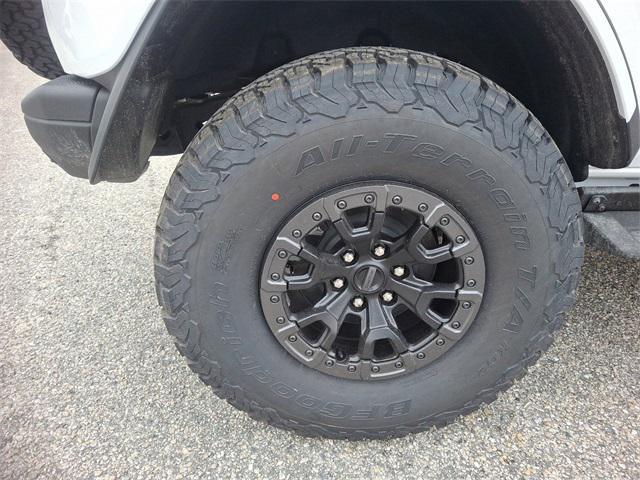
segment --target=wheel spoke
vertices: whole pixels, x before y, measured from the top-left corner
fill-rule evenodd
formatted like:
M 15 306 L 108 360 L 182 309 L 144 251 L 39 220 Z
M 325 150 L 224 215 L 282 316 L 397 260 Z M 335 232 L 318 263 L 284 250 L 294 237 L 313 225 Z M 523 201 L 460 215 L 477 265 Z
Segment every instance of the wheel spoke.
M 352 245 L 361 245 L 366 246 L 364 242 L 368 242 L 373 238 L 378 237 L 381 233 L 384 222 L 385 214 L 382 212 L 377 212 L 370 208 L 368 214 L 367 224 L 361 227 L 354 228 L 345 217 L 342 218 L 336 222 L 334 224 L 339 234 L 346 243 Z
M 319 321 L 327 328 L 319 342 L 323 348 L 330 348 L 348 312 L 348 308 L 350 297 L 347 292 L 343 292 L 337 293 L 333 292 L 327 295 L 311 308 L 291 314 L 290 319 L 295 322 L 302 329 Z M 326 344 L 330 341 L 331 342 L 327 347 Z
M 374 354 L 376 342 L 383 340 L 388 341 L 393 348 L 395 353 L 398 354 L 407 350 L 409 346 L 402 333 L 398 330 L 392 315 L 388 307 L 382 306 L 378 299 L 373 299 L 369 304 L 366 314 L 366 323 L 363 329 L 359 343 L 358 352 L 361 358 L 368 359 L 374 358 Z

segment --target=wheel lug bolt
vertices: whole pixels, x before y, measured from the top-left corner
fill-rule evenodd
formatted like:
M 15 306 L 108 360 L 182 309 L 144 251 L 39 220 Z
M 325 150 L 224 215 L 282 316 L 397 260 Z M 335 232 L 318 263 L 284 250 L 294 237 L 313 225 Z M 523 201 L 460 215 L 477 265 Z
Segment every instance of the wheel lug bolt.
M 467 286 L 472 287 L 474 287 L 476 285 L 476 281 L 472 279 L 471 279 L 466 282 Z
M 471 307 L 471 303 L 467 301 L 466 301 L 462 303 L 462 308 L 465 309 L 469 309 Z
M 391 303 L 394 299 L 395 297 L 393 292 L 389 291 L 384 291 L 381 295 L 382 300 L 386 303 Z
M 460 323 L 458 322 L 454 322 L 451 324 L 452 328 L 456 329 L 460 328 Z
M 344 209 L 348 206 L 347 205 L 346 201 L 342 200 L 341 200 L 337 202 L 337 207 L 340 209 Z
M 402 361 L 398 361 L 395 363 L 395 367 L 397 368 L 401 368 L 403 367 L 403 363 Z
M 311 357 L 309 356 L 313 356 L 313 351 L 311 350 L 306 350 L 305 353 L 305 355 Z
M 280 316 L 276 318 L 276 323 L 281 324 L 283 324 L 285 321 L 284 317 Z
M 404 276 L 406 272 L 406 268 L 403 266 L 394 266 L 392 270 L 393 275 L 397 277 L 402 277 Z
M 278 303 L 280 299 L 279 296 L 275 295 L 272 295 L 270 298 L 271 303 Z
M 465 239 L 465 237 L 461 235 L 455 238 L 456 243 L 460 244 L 464 243 Z
M 424 203 L 420 203 L 422 204 L 419 204 L 418 209 L 420 212 L 424 212 L 428 209 L 428 205 Z
M 331 282 L 334 289 L 338 290 L 342 289 L 345 285 L 345 283 L 346 283 L 344 279 L 340 277 L 333 279 L 332 282 Z
M 400 204 L 402 201 L 402 197 L 397 195 L 392 198 L 392 203 L 396 205 Z
M 364 298 L 360 296 L 357 296 L 353 298 L 351 302 L 353 307 L 357 308 L 355 309 L 360 309 L 364 307 L 365 303 L 365 302 Z
M 280 279 L 280 275 L 277 273 L 272 273 L 271 275 L 271 279 L 275 281 L 276 281 Z
M 374 256 L 379 258 L 384 256 L 386 253 L 386 248 L 384 245 L 378 244 L 374 246 L 373 251 Z
M 316 221 L 318 221 L 322 219 L 322 214 L 320 212 L 316 212 L 312 214 L 312 219 Z
M 364 200 L 366 203 L 372 203 L 374 200 L 374 196 L 370 194 L 366 194 L 368 195 L 365 195 Z
M 278 257 L 281 258 L 286 258 L 287 256 L 287 252 L 284 250 L 279 250 L 278 253 Z
M 464 259 L 464 263 L 467 265 L 470 265 L 474 263 L 474 258 L 472 257 L 467 257 Z
M 448 217 L 445 216 L 440 219 L 440 224 L 444 226 L 448 225 L 450 221 Z
M 355 372 L 356 370 L 356 366 L 352 365 L 349 365 L 347 369 L 350 372 Z
M 439 338 L 436 340 L 436 344 L 439 346 L 440 346 L 444 345 L 445 341 L 443 338 Z
M 371 367 L 371 371 L 375 373 L 379 372 L 380 368 L 379 366 L 375 365 Z
M 342 260 L 347 264 L 352 264 L 355 260 L 356 259 L 355 252 L 354 252 L 350 250 L 346 250 L 342 255 Z
M 295 238 L 299 238 L 302 234 L 302 232 L 300 230 L 296 229 L 297 230 L 293 230 L 292 234 Z
M 425 358 L 425 354 L 423 352 L 419 352 L 417 355 L 418 360 L 419 359 L 423 359 Z
M 288 340 L 291 342 L 293 342 L 297 341 L 297 336 L 293 335 L 292 335 L 288 337 Z

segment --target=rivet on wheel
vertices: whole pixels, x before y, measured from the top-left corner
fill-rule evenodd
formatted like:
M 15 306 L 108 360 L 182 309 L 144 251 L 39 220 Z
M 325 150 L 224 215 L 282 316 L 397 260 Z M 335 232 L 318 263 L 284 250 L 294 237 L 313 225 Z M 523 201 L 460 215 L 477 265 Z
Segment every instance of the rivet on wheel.
M 297 229 L 295 230 L 293 230 L 292 234 L 294 237 L 295 238 L 299 238 L 302 234 L 301 230 Z
M 418 360 L 419 359 L 423 359 L 425 358 L 425 354 L 423 352 L 419 352 L 417 355 Z
M 271 275 L 271 279 L 275 281 L 276 281 L 280 279 L 280 275 L 277 273 L 272 273 Z
M 403 363 L 402 361 L 398 361 L 395 363 L 395 367 L 397 368 L 401 368 L 403 367 Z
M 347 368 L 348 371 L 351 372 L 355 372 L 356 370 L 356 366 L 354 365 L 349 365 Z
M 325 365 L 329 367 L 333 366 L 334 365 L 334 361 L 330 359 L 329 359 L 325 361 Z
M 472 257 L 467 257 L 464 259 L 464 263 L 467 265 L 470 265 L 474 263 L 474 258 Z
M 375 373 L 379 372 L 380 371 L 380 367 L 376 365 L 375 365 L 371 367 L 371 371 Z
M 469 309 L 471 307 L 471 303 L 467 301 L 464 301 L 462 304 L 462 308 L 465 309 Z
M 339 277 L 332 280 L 331 283 L 334 289 L 339 290 L 340 290 L 344 287 L 346 283 L 344 279 L 344 278 Z
M 381 297 L 384 303 L 388 303 L 386 304 L 392 303 L 395 297 L 394 293 L 390 291 L 384 291 L 381 295 Z
M 466 282 L 467 286 L 472 287 L 474 287 L 476 285 L 476 281 L 472 279 L 471 279 Z
M 460 328 L 460 323 L 456 321 L 451 324 L 452 328 L 456 329 Z
M 398 195 L 392 197 L 392 203 L 396 205 L 399 205 L 402 201 L 402 197 Z
M 278 303 L 280 299 L 279 296 L 275 295 L 272 295 L 270 298 L 271 303 Z
M 287 252 L 284 250 L 279 250 L 278 253 L 278 257 L 281 258 L 286 258 L 287 256 Z
M 436 340 L 436 344 L 439 346 L 440 346 L 444 345 L 445 341 L 443 338 L 439 338 Z
M 465 237 L 461 235 L 460 235 L 455 238 L 456 243 L 461 244 L 465 242 Z
M 355 260 L 356 259 L 355 252 L 351 250 L 346 250 L 342 255 L 342 260 L 347 264 L 352 264 Z
M 341 200 L 337 202 L 337 207 L 340 209 L 344 209 L 348 206 L 347 205 L 346 201 L 342 200 Z
M 291 342 L 293 342 L 297 341 L 297 336 L 293 335 L 292 335 L 288 337 L 288 340 Z
M 314 352 L 311 350 L 306 350 L 305 353 L 305 355 L 310 357 L 311 355 L 312 357 Z
M 445 216 L 440 219 L 440 224 L 444 226 L 448 225 L 450 221 L 448 217 L 446 216 Z
M 281 324 L 283 324 L 285 321 L 284 317 L 280 316 L 276 318 L 276 323 Z
M 420 212 L 424 212 L 427 211 L 428 207 L 429 206 L 425 203 L 422 203 L 418 205 L 418 209 Z
M 380 258 L 385 256 L 386 252 L 387 251 L 385 246 L 381 244 L 376 244 L 373 249 L 373 255 L 376 257 Z
M 353 307 L 357 309 L 359 309 L 363 308 L 365 304 L 365 300 L 363 297 L 359 296 L 355 296 L 352 300 L 351 302 Z
M 312 214 L 312 219 L 316 221 L 318 221 L 322 219 L 322 214 L 320 212 L 316 212 Z
M 364 198 L 365 203 L 369 203 L 367 204 L 373 203 L 374 199 L 374 196 L 371 194 L 366 194 Z
M 404 276 L 406 273 L 406 268 L 403 266 L 394 266 L 392 270 L 392 274 L 396 277 L 400 278 Z

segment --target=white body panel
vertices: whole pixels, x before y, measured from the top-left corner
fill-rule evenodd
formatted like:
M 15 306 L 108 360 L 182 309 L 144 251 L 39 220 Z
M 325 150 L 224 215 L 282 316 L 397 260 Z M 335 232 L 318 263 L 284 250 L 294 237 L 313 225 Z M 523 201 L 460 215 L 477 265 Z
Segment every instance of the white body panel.
M 96 77 L 113 69 L 124 56 L 155 0 L 42 0 L 47 28 L 60 62 L 65 72 L 88 78 Z

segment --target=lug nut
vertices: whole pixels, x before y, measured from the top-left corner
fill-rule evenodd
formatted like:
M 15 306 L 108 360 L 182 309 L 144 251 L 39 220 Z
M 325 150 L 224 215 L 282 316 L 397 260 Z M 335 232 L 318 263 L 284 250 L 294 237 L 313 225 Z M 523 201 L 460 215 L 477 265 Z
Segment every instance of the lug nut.
M 404 276 L 406 272 L 406 268 L 403 266 L 394 266 L 392 270 L 393 275 L 397 277 L 402 277 Z
M 445 216 L 440 219 L 440 224 L 444 226 L 448 225 L 450 221 L 448 217 Z
M 464 243 L 465 239 L 465 237 L 461 235 L 455 238 L 456 243 L 460 244 Z
M 360 309 L 364 307 L 365 303 L 365 301 L 363 297 L 357 296 L 353 298 L 351 302 L 353 307 L 357 309 Z
M 393 292 L 389 291 L 384 291 L 381 295 L 383 302 L 387 303 L 391 303 L 394 299 L 395 297 Z
M 347 205 L 346 201 L 342 200 L 341 200 L 337 202 L 337 207 L 340 209 L 344 209 L 348 206 Z
M 350 250 L 346 250 L 342 255 L 342 260 L 347 264 L 352 264 L 355 260 L 356 259 L 355 252 L 354 252 Z
M 334 289 L 338 290 L 342 289 L 345 285 L 345 281 L 343 278 L 340 277 L 333 279 L 332 282 L 331 282 Z
M 397 195 L 392 198 L 392 203 L 396 205 L 400 204 L 402 201 L 402 197 L 398 195 Z
M 386 252 L 386 248 L 384 245 L 378 244 L 374 246 L 373 252 L 374 256 L 380 258 L 385 256 Z

